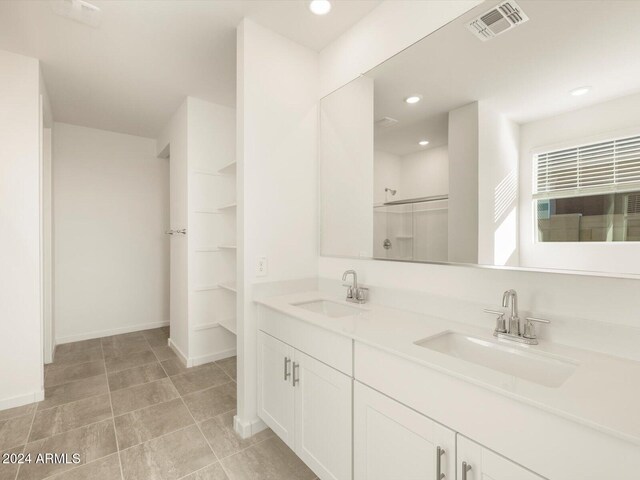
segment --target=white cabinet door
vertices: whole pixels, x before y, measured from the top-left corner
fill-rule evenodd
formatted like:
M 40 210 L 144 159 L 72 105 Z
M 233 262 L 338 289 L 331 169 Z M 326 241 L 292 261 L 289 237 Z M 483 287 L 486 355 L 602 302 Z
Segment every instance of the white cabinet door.
M 258 335 L 258 413 L 260 417 L 290 448 L 294 448 L 294 394 L 291 377 L 294 352 L 293 348 L 259 330 Z
M 457 439 L 458 480 L 544 480 L 544 478 L 517 464 L 510 461 L 505 458 L 458 434 Z
M 456 452 L 455 433 L 409 408 L 362 384 L 355 382 L 354 391 L 354 480 L 388 480 L 392 479 L 413 480 L 437 480 L 444 479 L 455 480 L 455 458 Z M 440 473 L 440 479 L 436 476 Z
M 295 401 L 295 453 L 323 480 L 344 480 L 351 479 L 352 441 L 351 435 L 352 415 L 352 378 L 296 350 L 294 363 Z

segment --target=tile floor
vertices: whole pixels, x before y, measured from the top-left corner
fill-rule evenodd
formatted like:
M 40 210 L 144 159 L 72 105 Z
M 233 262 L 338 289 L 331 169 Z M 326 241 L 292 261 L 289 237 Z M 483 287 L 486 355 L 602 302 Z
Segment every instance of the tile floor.
M 236 403 L 236 357 L 188 369 L 182 365 L 167 344 L 168 331 L 168 327 L 60 345 L 56 348 L 55 363 L 45 366 L 45 399 L 41 402 L 0 412 L 0 453 L 30 454 L 33 461 L 39 453 L 80 453 L 80 465 L 47 463 L 14 465 L 0 464 L 0 480 L 178 480 L 312 480 L 317 478 L 292 451 L 268 429 L 244 441 L 234 433 L 232 424 Z

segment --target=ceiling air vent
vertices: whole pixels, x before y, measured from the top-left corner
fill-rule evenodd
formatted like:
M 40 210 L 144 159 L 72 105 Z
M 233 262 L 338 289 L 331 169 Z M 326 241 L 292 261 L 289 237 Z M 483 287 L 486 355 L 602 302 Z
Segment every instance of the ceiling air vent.
M 515 1 L 509 0 L 499 4 L 491 10 L 476 18 L 467 24 L 467 28 L 479 38 L 483 41 L 488 40 L 529 20 L 528 16 L 524 13 L 518 4 Z
M 384 117 L 374 122 L 375 123 L 375 127 L 381 129 L 387 128 L 392 126 L 398 123 L 398 120 L 395 119 L 390 117 Z
M 83 0 L 53 0 L 51 4 L 53 12 L 61 16 L 78 22 L 93 27 L 99 27 L 101 20 L 102 12 L 100 8 L 89 3 Z

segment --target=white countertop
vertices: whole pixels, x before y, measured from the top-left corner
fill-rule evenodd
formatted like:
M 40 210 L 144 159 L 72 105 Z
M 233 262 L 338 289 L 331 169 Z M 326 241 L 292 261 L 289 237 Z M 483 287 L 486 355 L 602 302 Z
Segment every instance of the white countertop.
M 508 345 L 569 359 L 578 363 L 576 370 L 563 384 L 556 388 L 543 386 L 417 345 L 414 342 L 449 331 L 495 341 L 490 327 L 483 329 L 449 320 L 373 304 L 357 305 L 318 291 L 261 298 L 257 303 L 317 326 L 351 338 L 356 341 L 378 348 L 412 361 L 566 418 L 586 425 L 640 446 L 640 362 L 543 341 L 537 346 L 521 346 L 509 341 Z M 336 318 L 331 318 L 291 305 L 317 299 L 324 299 L 359 308 L 362 313 Z

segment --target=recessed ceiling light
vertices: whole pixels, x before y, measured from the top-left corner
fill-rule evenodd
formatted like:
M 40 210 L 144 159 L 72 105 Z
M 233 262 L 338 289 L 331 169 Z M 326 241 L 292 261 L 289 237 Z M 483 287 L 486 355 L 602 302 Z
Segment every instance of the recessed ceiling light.
M 591 86 L 584 86 L 573 89 L 569 93 L 573 96 L 581 96 L 586 94 L 591 90 Z
M 420 95 L 413 95 L 406 98 L 405 97 L 405 102 L 409 104 L 415 104 L 422 100 L 422 96 Z
M 311 12 L 317 15 L 325 15 L 330 12 L 331 8 L 331 3 L 327 0 L 312 0 L 309 5 Z
M 425 146 L 429 144 L 429 141 L 427 140 L 422 140 L 418 142 L 420 146 Z

